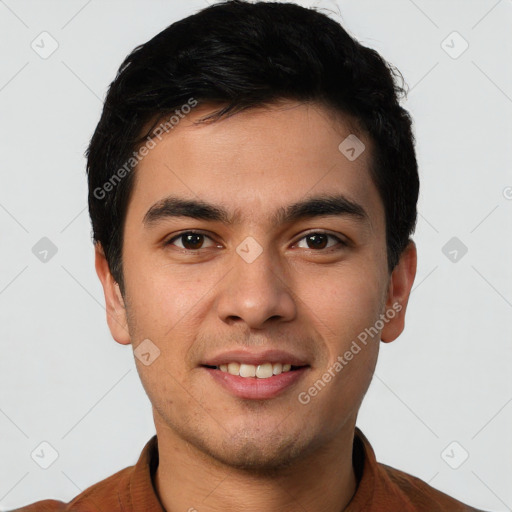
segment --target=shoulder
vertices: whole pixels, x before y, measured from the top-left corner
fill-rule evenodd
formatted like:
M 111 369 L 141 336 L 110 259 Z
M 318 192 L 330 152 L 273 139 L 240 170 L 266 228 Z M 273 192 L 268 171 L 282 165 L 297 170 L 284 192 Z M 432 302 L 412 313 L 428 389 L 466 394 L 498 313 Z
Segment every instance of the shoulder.
M 434 488 L 422 480 L 409 474 L 381 463 L 378 463 L 379 470 L 391 484 L 396 492 L 400 493 L 411 505 L 411 509 L 420 512 L 440 511 L 453 512 L 484 512 L 484 511 L 474 508 Z
M 126 486 L 127 480 L 133 469 L 133 466 L 126 468 L 91 486 L 78 495 L 68 503 L 52 499 L 48 499 L 36 502 L 11 511 L 9 512 L 98 512 L 98 507 L 97 503 L 101 503 L 102 507 L 110 512 L 115 512 L 120 511 L 120 498 L 123 493 Z
M 66 504 L 60 501 L 54 500 L 44 500 L 10 511 L 13 512 L 58 512 L 66 510 Z
M 347 512 L 368 512 L 372 511 L 385 512 L 443 512 L 484 512 L 468 505 L 432 487 L 421 479 L 377 461 L 372 446 L 362 432 L 356 426 L 353 455 L 354 467 L 359 481 L 358 488 Z
M 135 465 L 127 467 L 99 482 L 89 487 L 68 503 L 52 499 L 43 500 L 9 512 L 98 512 L 100 503 L 102 511 L 115 512 L 125 512 L 135 510 L 153 511 L 164 512 L 153 488 L 152 477 L 158 465 L 158 440 L 155 434 L 145 445 Z

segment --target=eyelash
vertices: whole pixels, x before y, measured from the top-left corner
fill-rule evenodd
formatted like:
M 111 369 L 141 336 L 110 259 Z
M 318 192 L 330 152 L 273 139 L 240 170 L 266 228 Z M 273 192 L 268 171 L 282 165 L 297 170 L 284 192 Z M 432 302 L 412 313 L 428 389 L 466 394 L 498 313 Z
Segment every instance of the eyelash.
M 331 238 L 335 239 L 340 247 L 337 249 L 347 248 L 349 244 L 338 237 L 328 232 L 322 231 L 312 231 L 302 236 L 296 243 L 298 243 L 304 239 L 310 236 L 315 235 L 324 235 Z M 205 233 L 198 231 L 190 230 L 192 231 L 186 231 L 176 235 L 164 243 L 164 246 L 173 245 L 173 242 L 187 235 L 201 235 L 213 241 L 212 238 Z M 330 250 L 336 250 L 336 246 L 332 246 L 327 248 L 319 249 L 307 249 L 314 252 L 326 252 Z M 189 249 L 177 247 L 183 251 L 194 253 L 199 251 L 203 248 L 197 249 Z

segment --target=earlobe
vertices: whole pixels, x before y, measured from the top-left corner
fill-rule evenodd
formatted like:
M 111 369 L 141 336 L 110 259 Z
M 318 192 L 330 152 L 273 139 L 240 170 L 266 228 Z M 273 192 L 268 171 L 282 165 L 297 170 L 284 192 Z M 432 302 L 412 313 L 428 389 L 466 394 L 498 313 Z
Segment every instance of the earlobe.
M 102 285 L 104 293 L 107 322 L 113 338 L 120 344 L 130 344 L 131 342 L 129 334 L 125 304 L 118 284 L 113 277 L 102 247 L 100 243 L 95 243 L 95 266 L 98 277 Z
M 405 315 L 408 301 L 416 273 L 417 265 L 417 252 L 415 243 L 411 240 L 400 256 L 400 259 L 393 271 L 390 279 L 385 309 L 385 315 L 388 320 L 381 332 L 381 340 L 386 343 L 392 342 L 403 332 L 405 324 Z

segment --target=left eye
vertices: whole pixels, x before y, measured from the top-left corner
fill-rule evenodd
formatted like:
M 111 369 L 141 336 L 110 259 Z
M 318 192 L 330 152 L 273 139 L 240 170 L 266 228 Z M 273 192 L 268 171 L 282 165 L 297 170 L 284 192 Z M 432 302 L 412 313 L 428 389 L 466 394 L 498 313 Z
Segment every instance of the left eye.
M 333 235 L 326 233 L 319 232 L 317 233 L 311 233 L 305 236 L 299 241 L 306 240 L 307 247 L 305 248 L 312 249 L 323 249 L 331 247 L 337 244 L 326 245 L 328 244 L 327 240 L 330 238 L 334 240 L 339 244 L 345 247 L 347 244 L 339 238 Z

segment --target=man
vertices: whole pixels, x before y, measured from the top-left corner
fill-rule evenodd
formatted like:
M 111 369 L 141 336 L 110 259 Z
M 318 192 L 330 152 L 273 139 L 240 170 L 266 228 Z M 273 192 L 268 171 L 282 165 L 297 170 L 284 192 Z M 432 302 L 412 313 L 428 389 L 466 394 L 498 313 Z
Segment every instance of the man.
M 50 499 L 19 509 L 27 511 L 326 511 L 475 511 L 416 478 L 377 462 L 368 440 L 356 426 L 357 414 L 375 369 L 380 341 L 391 342 L 403 332 L 407 303 L 416 272 L 416 247 L 410 236 L 414 232 L 419 184 L 410 117 L 397 101 L 402 90 L 394 81 L 394 72 L 376 52 L 358 44 L 338 24 L 321 13 L 291 4 L 251 3 L 233 0 L 208 8 L 167 28 L 127 57 L 110 88 L 103 113 L 88 150 L 89 206 L 94 232 L 97 272 L 104 289 L 109 328 L 116 342 L 133 346 L 138 373 L 153 407 L 156 435 L 146 445 L 137 463 L 92 486 L 67 504 Z

